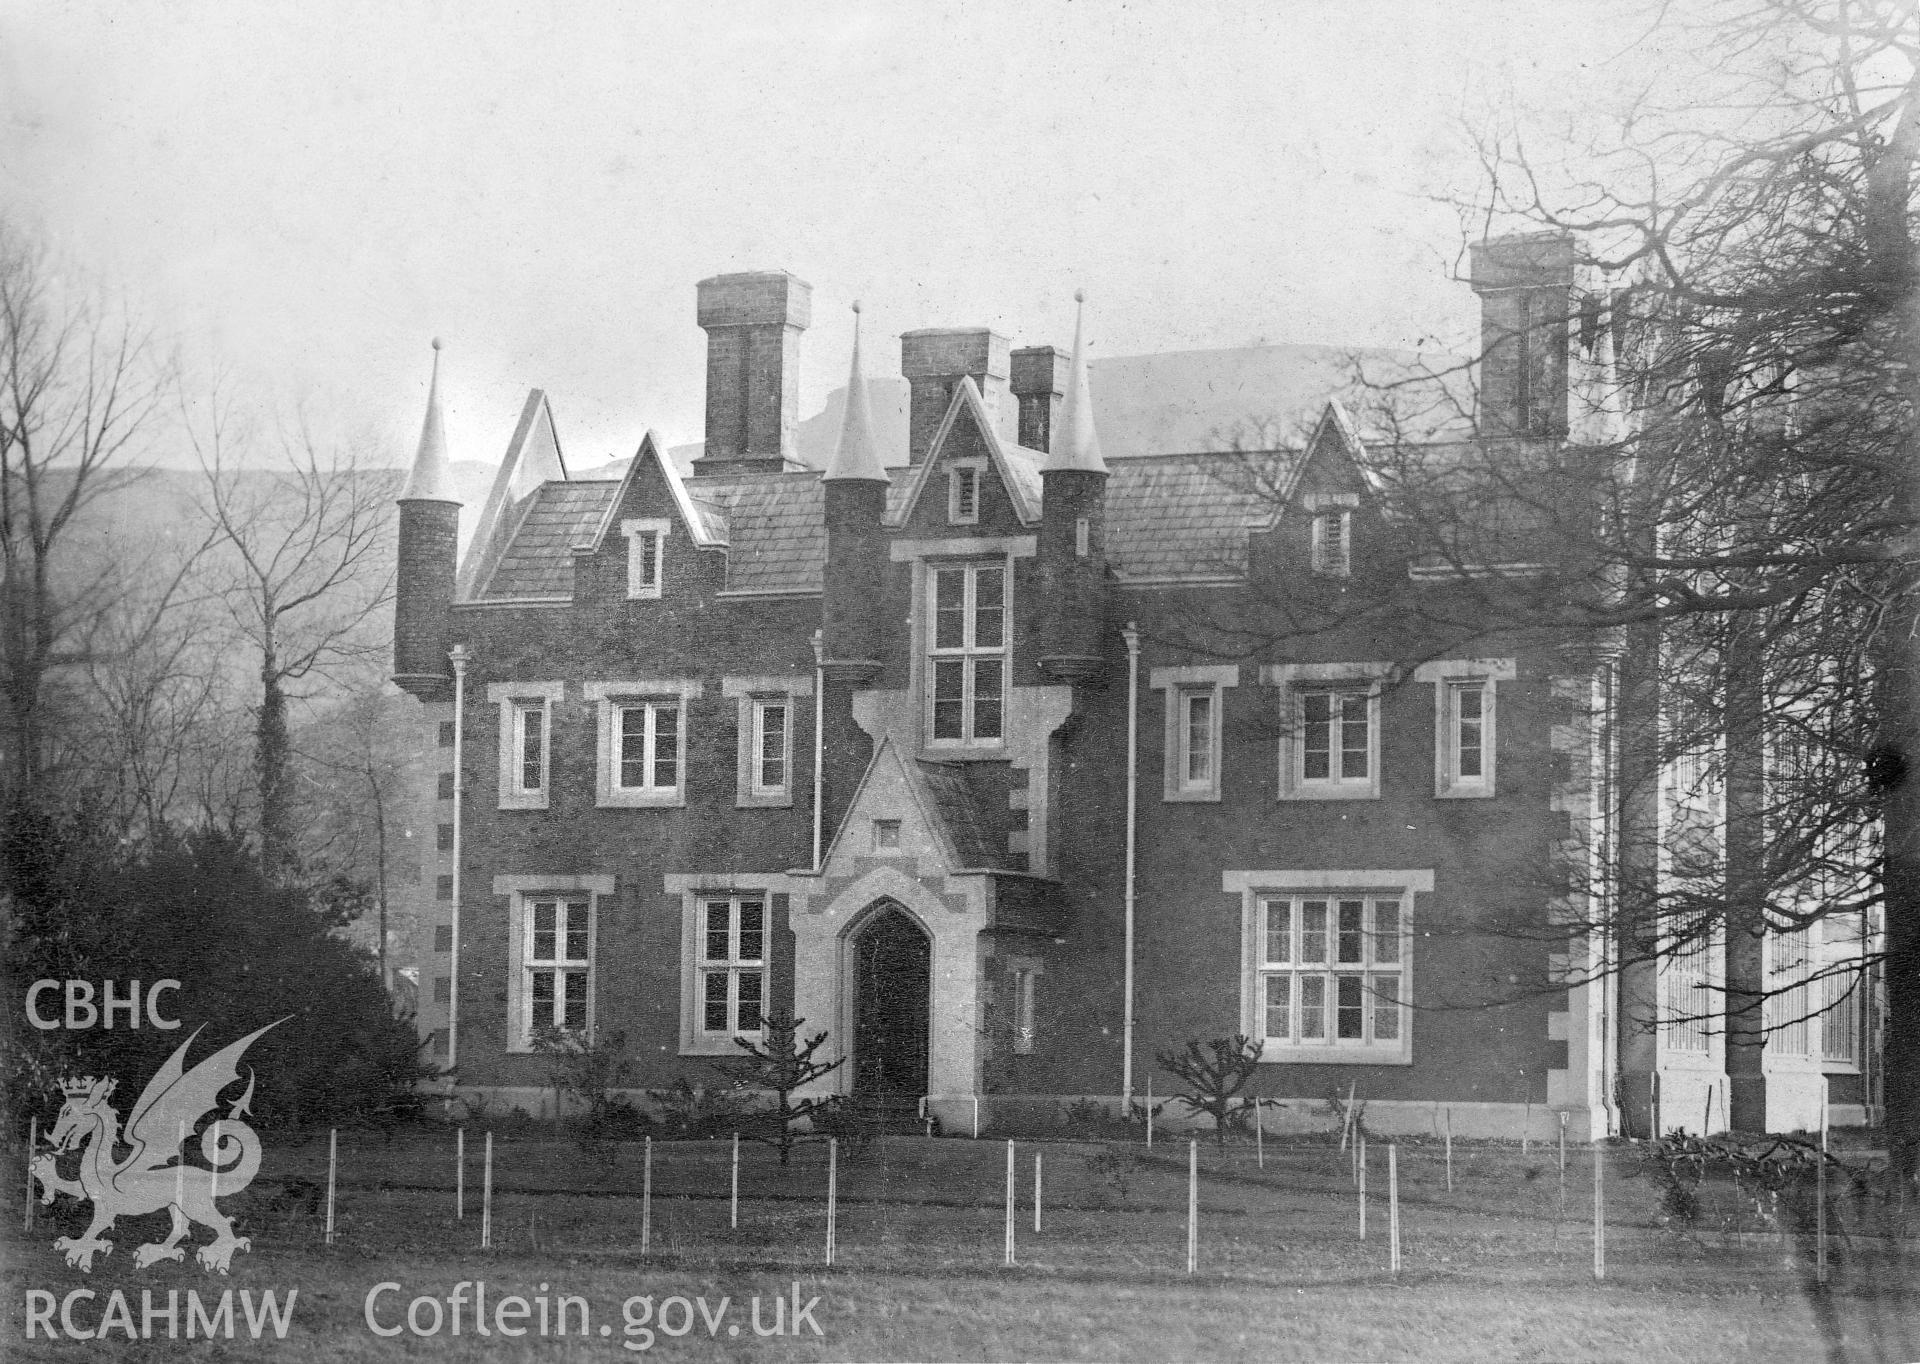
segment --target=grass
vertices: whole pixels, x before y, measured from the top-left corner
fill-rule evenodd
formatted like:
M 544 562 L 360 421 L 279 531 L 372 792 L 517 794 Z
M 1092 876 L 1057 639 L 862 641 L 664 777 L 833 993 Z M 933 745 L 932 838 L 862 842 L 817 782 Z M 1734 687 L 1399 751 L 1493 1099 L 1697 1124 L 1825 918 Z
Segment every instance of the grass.
M 336 1245 L 324 1246 L 321 1218 L 279 1196 L 289 1180 L 324 1180 L 326 1140 L 274 1143 L 256 1186 L 228 1202 L 254 1244 L 224 1282 L 187 1265 L 133 1270 L 130 1249 L 165 1226 L 158 1218 L 118 1229 L 118 1249 L 88 1277 L 64 1266 L 45 1222 L 24 1238 L 16 1201 L 6 1242 L 7 1357 L 166 1358 L 204 1351 L 207 1341 L 25 1341 L 25 1290 L 127 1289 L 137 1326 L 140 1290 L 300 1289 L 293 1325 L 283 1342 L 222 1345 L 237 1357 L 346 1360 L 619 1358 L 628 1298 L 730 1300 L 713 1339 L 695 1311 L 689 1335 L 652 1337 L 652 1351 L 678 1359 L 1078 1359 L 1799 1361 L 1817 1358 L 1920 1359 L 1920 1307 L 1912 1293 L 1914 1260 L 1902 1242 L 1859 1238 L 1835 1249 L 1834 1288 L 1815 1290 L 1805 1258 L 1771 1237 L 1674 1232 L 1661 1226 L 1658 1191 L 1624 1151 L 1610 1152 L 1608 1279 L 1591 1277 L 1590 1153 L 1572 1156 L 1564 1213 L 1555 1153 L 1459 1142 L 1451 1194 L 1438 1147 L 1401 1145 L 1403 1272 L 1387 1272 L 1384 1150 L 1371 1151 L 1369 1238 L 1361 1241 L 1348 1159 L 1323 1142 L 1269 1143 L 1264 1171 L 1246 1146 L 1202 1150 L 1199 1274 L 1185 1274 L 1186 1143 L 1112 1148 L 1092 1143 L 1020 1143 L 1017 1268 L 1002 1266 L 1005 1143 L 893 1138 L 840 1162 L 837 1264 L 823 1266 L 825 1153 L 805 1147 L 785 1174 L 764 1148 L 743 1148 L 741 1227 L 728 1226 L 728 1143 L 656 1144 L 651 1253 L 639 1255 L 641 1156 L 633 1143 L 589 1155 L 567 1142 L 497 1142 L 493 1249 L 478 1249 L 480 1144 L 470 1132 L 467 1218 L 453 1216 L 451 1138 L 435 1133 L 392 1142 L 343 1140 Z M 362 1317 L 367 1290 L 384 1281 L 404 1286 L 381 1301 L 381 1320 L 397 1323 L 415 1294 L 442 1298 L 461 1280 L 487 1280 L 490 1297 L 577 1294 L 591 1304 L 593 1336 L 376 1338 Z M 747 1304 L 794 1297 L 796 1283 L 823 1334 L 754 1338 Z M 1033 1153 L 1044 1153 L 1047 1210 L 1041 1233 L 1032 1232 Z M 99 1319 L 98 1299 L 81 1307 L 82 1325 Z

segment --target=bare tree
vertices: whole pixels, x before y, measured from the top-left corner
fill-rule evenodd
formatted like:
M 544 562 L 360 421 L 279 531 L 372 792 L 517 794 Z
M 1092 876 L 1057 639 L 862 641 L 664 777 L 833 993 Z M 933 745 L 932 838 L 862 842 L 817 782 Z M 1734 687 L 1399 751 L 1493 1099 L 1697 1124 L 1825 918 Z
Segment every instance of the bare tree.
M 306 684 L 379 659 L 385 646 L 372 629 L 391 599 L 392 569 L 387 556 L 394 484 L 392 472 L 375 468 L 351 447 L 323 451 L 307 429 L 280 433 L 271 461 L 262 467 L 237 455 L 258 448 L 250 432 L 216 393 L 203 420 L 189 423 L 204 475 L 202 507 L 232 561 L 221 593 L 230 617 L 259 660 L 253 747 L 261 853 L 270 873 L 283 876 L 298 860 L 289 704 Z
M 88 564 L 70 552 L 71 531 L 84 509 L 138 477 L 126 458 L 152 436 L 170 376 L 156 358 L 151 337 L 126 316 L 83 295 L 57 270 L 44 248 L 17 226 L 0 220 L 0 574 L 0 694 L 4 699 L 6 796 L 12 801 L 44 799 L 55 752 L 56 676 L 86 657 L 85 627 L 111 598 L 115 577 L 103 564 Z
M 1575 281 L 1549 306 L 1457 366 L 1374 379 L 1362 418 L 1371 488 L 1400 557 L 1376 579 L 1260 592 L 1255 618 L 1201 619 L 1192 634 L 1199 646 L 1244 652 L 1373 621 L 1393 627 L 1413 662 L 1522 630 L 1584 650 L 1606 680 L 1616 751 L 1606 849 L 1569 858 L 1597 868 L 1586 918 L 1505 925 L 1557 949 L 1571 936 L 1596 945 L 1583 970 L 1620 973 L 1631 994 L 1653 992 L 1658 969 L 1710 946 L 1725 952 L 1725 978 L 1689 998 L 1657 1000 L 1669 1021 L 1699 1020 L 1726 1034 L 1731 1074 L 1756 1073 L 1765 1036 L 1858 998 L 1857 966 L 1836 967 L 1816 996 L 1763 966 L 1772 945 L 1817 928 L 1880 918 L 1886 1012 L 1884 1094 L 1896 1162 L 1909 1177 L 1920 1171 L 1920 269 L 1913 174 L 1920 151 L 1920 9 L 1908 0 L 1729 0 L 1661 9 L 1650 40 L 1670 65 L 1710 52 L 1713 64 L 1673 68 L 1680 99 L 1638 98 L 1607 131 L 1550 157 L 1510 128 L 1478 129 L 1486 186 L 1461 206 L 1472 240 L 1518 227 L 1550 230 L 1571 244 Z M 1490 424 L 1470 380 L 1532 356 L 1555 357 L 1535 378 L 1565 386 L 1567 406 L 1532 427 Z M 1277 496 L 1293 455 L 1265 440 L 1226 475 L 1231 490 L 1255 500 Z

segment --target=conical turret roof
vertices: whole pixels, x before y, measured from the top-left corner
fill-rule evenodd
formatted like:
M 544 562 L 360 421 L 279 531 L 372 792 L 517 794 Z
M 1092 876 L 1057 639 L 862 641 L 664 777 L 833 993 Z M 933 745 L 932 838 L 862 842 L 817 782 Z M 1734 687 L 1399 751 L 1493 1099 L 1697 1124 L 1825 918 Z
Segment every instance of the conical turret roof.
M 1109 472 L 1101 453 L 1092 410 L 1087 360 L 1083 333 L 1084 293 L 1076 290 L 1076 323 L 1068 383 L 1059 429 L 1050 443 L 1050 450 L 1042 473 L 1069 470 L 1104 474 Z
M 823 475 L 825 481 L 864 480 L 888 482 L 888 477 L 879 457 L 874 437 L 874 426 L 868 389 L 861 362 L 859 314 L 861 305 L 856 301 L 853 305 L 855 316 L 855 334 L 842 428 L 838 443 Z
M 460 499 L 456 493 L 447 452 L 438 393 L 438 363 L 442 342 L 437 336 L 432 343 L 434 354 L 432 375 L 426 413 L 419 445 L 409 479 L 398 500 L 436 501 L 458 503 Z

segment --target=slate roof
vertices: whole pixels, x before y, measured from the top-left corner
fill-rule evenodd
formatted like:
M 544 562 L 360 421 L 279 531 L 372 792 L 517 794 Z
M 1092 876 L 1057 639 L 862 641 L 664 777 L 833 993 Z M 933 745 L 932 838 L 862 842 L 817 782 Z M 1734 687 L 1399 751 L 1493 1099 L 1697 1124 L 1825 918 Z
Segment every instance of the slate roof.
M 685 484 L 698 505 L 708 506 L 719 520 L 716 537 L 727 543 L 727 590 L 745 592 L 820 592 L 825 554 L 824 485 L 814 473 L 764 475 L 719 475 L 688 478 Z
M 516 527 L 500 551 L 496 564 L 476 596 L 481 600 L 570 597 L 573 589 L 572 545 L 590 541 L 610 508 L 619 487 L 618 481 L 546 482 L 526 498 Z
M 954 764 L 917 760 L 916 764 L 935 805 L 936 811 L 954 845 L 958 868 L 1005 868 L 1007 861 L 1004 833 L 996 850 L 991 829 L 979 810 L 962 768 Z
M 1122 579 L 1154 579 L 1221 576 L 1245 571 L 1248 525 L 1269 519 L 1273 503 L 1256 490 L 1239 457 L 1216 454 L 1188 454 L 1114 461 L 1107 489 L 1106 512 L 1108 562 Z

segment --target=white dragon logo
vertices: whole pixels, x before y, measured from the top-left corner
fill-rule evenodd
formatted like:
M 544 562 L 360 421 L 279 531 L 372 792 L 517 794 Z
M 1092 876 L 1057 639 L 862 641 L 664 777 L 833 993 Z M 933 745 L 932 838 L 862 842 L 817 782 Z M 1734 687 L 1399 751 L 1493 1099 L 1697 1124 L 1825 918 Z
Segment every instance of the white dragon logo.
M 234 1237 L 231 1220 L 219 1211 L 215 1198 L 244 1190 L 258 1172 L 262 1148 L 256 1132 L 239 1117 L 249 1115 L 254 1083 L 250 1069 L 246 1091 L 202 1133 L 201 1152 L 212 1168 L 188 1165 L 183 1139 L 218 1103 L 219 1092 L 238 1080 L 238 1059 L 250 1044 L 285 1018 L 263 1027 L 185 1070 L 184 1058 L 199 1028 L 170 1056 L 145 1087 L 122 1134 L 117 1111 L 107 1103 L 118 1082 L 111 1078 L 62 1081 L 65 1102 L 49 1138 L 52 1150 L 34 1157 L 30 1169 L 41 1187 L 40 1202 L 50 1205 L 57 1191 L 94 1204 L 92 1222 L 82 1237 L 59 1237 L 53 1243 L 70 1265 L 90 1273 L 95 1254 L 110 1254 L 114 1244 L 101 1236 L 119 1219 L 168 1210 L 172 1228 L 167 1240 L 138 1246 L 133 1256 L 137 1268 L 185 1257 L 179 1244 L 196 1221 L 212 1230 L 216 1239 L 196 1251 L 202 1267 L 226 1275 L 234 1251 L 251 1249 L 249 1238 Z M 58 1155 L 80 1147 L 79 1180 L 62 1179 L 56 1168 Z M 114 1159 L 116 1146 L 132 1147 L 124 1161 Z

